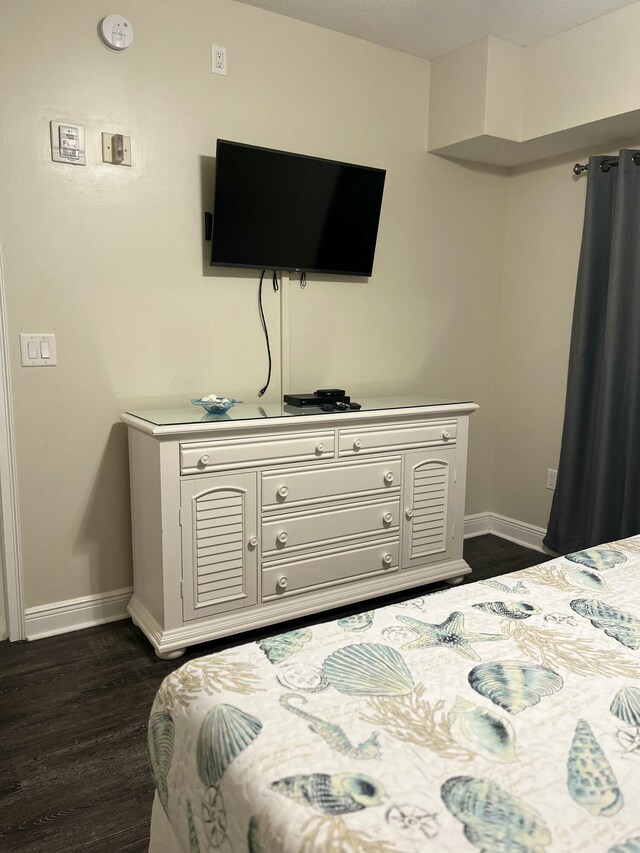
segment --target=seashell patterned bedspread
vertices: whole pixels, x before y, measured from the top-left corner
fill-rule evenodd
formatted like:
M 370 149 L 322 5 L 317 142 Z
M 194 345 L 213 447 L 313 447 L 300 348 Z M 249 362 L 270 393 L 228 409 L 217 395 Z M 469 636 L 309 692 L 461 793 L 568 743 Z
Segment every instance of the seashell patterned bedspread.
M 640 536 L 573 554 L 497 579 L 474 583 L 283 634 L 189 662 L 166 678 L 155 699 L 148 730 L 149 753 L 158 796 L 184 852 L 265 853 L 395 853 L 400 851 L 514 853 L 591 851 L 640 852 Z

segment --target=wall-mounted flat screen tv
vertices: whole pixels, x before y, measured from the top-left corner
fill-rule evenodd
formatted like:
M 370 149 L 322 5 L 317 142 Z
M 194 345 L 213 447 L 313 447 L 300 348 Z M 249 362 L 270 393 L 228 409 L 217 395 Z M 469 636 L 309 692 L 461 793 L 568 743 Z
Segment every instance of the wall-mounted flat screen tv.
M 211 265 L 366 276 L 372 272 L 386 170 L 311 157 L 222 140 L 217 140 L 215 202 L 213 217 Z

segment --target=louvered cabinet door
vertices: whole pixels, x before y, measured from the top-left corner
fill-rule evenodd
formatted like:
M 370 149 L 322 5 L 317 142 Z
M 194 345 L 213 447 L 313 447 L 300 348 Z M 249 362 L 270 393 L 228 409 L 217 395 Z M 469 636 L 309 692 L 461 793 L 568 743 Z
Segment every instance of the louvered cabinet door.
M 453 530 L 455 474 L 455 447 L 422 451 L 410 451 L 405 454 L 404 467 L 402 567 L 407 568 L 451 558 L 453 551 Z
M 205 617 L 255 604 L 257 600 L 257 500 L 256 473 L 246 473 L 205 477 L 181 483 L 181 509 L 183 568 L 183 612 L 185 620 Z

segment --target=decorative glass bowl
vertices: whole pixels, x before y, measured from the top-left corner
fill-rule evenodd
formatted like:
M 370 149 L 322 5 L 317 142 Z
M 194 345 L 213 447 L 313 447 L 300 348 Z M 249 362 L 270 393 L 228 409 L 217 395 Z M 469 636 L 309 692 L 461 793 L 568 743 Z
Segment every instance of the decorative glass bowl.
M 206 397 L 200 398 L 194 398 L 190 400 L 193 405 L 202 406 L 209 414 L 222 414 L 226 412 L 235 405 L 243 401 L 222 397 L 212 394 Z

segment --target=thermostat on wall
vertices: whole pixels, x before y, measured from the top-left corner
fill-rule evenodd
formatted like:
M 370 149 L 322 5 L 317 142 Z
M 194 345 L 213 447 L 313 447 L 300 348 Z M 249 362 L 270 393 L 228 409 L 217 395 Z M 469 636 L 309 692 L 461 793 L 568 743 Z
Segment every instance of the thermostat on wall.
M 102 39 L 106 46 L 112 50 L 121 51 L 129 47 L 133 42 L 133 29 L 129 21 L 121 15 L 113 14 L 105 17 L 101 22 L 99 31 Z
M 76 165 L 86 165 L 85 146 L 85 132 L 83 126 L 70 124 L 65 122 L 51 121 L 50 127 L 52 160 L 56 162 L 68 163 Z

